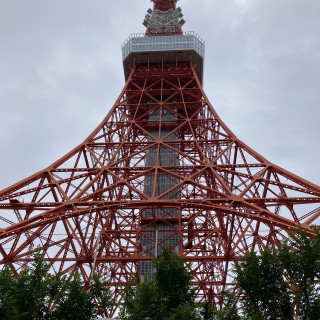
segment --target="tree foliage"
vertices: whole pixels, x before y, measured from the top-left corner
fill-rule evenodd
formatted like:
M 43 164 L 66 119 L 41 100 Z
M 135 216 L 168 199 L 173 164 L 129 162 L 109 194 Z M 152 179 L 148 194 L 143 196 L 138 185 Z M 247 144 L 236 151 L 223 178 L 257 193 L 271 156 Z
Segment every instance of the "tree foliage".
M 226 292 L 221 296 L 222 308 L 215 309 L 214 305 L 205 304 L 200 313 L 195 304 L 195 293 L 190 287 L 192 273 L 184 265 L 182 259 L 165 249 L 162 257 L 154 260 L 155 272 L 151 281 L 144 280 L 139 284 L 133 283 L 126 293 L 124 314 L 126 320 L 167 320 L 171 319 L 234 320 L 292 320 L 298 317 L 302 320 L 313 320 L 320 319 L 320 288 L 319 284 L 320 270 L 320 233 L 318 229 L 314 229 L 309 235 L 306 231 L 300 230 L 292 233 L 287 240 L 272 249 L 267 248 L 258 253 L 249 252 L 239 261 L 235 270 L 235 292 Z
M 92 285 L 86 290 L 83 282 L 78 274 L 72 274 L 63 276 L 59 275 L 55 276 L 48 272 L 48 264 L 43 261 L 41 252 L 35 252 L 34 259 L 31 268 L 26 268 L 17 275 L 7 266 L 0 273 L 0 318 L 4 320 L 71 320 L 89 320 L 95 318 L 101 309 L 108 310 L 111 306 L 110 292 L 106 284 L 98 276 L 94 277 Z
M 308 320 L 319 319 L 320 309 L 320 293 L 319 288 L 320 266 L 320 234 L 318 229 L 313 229 L 313 236 L 308 235 L 306 231 L 300 230 L 291 234 L 289 238 L 273 250 L 267 249 L 263 250 L 258 257 L 254 252 L 249 253 L 240 261 L 236 270 L 236 282 L 238 287 L 242 292 L 242 306 L 246 319 L 262 320 L 295 319 L 299 315 L 299 319 Z
M 192 273 L 184 264 L 183 260 L 177 255 L 165 249 L 161 257 L 154 260 L 155 270 L 151 281 L 145 279 L 139 284 L 134 283 L 128 288 L 126 293 L 123 314 L 124 319 L 131 320 L 199 320 L 200 318 L 195 301 L 195 293 L 191 286 Z
M 241 316 L 239 316 L 238 311 L 238 305 L 236 296 L 234 292 L 231 292 L 227 291 L 222 294 L 221 300 L 223 307 L 218 309 L 214 305 L 207 303 L 204 304 L 202 312 L 203 320 L 242 320 Z
M 292 302 L 290 298 L 289 286 L 283 277 L 283 271 L 279 260 L 270 249 L 265 249 L 258 258 L 255 252 L 248 253 L 243 260 L 239 263 L 237 281 L 238 285 L 243 292 L 243 297 L 242 299 L 244 310 L 247 315 L 250 319 L 281 319 L 285 320 L 292 319 Z
M 293 303 L 296 309 L 296 313 L 302 320 L 319 319 L 320 311 L 320 292 L 319 288 L 320 272 L 320 234 L 319 229 L 314 229 L 315 236 L 308 236 L 307 232 L 302 230 L 291 235 L 290 239 L 286 240 L 285 245 L 278 247 L 277 252 L 286 278 L 292 290 Z
M 134 282 L 126 289 L 124 306 L 121 317 L 126 320 L 263 320 L 291 320 L 295 319 L 308 320 L 320 319 L 320 233 L 318 229 L 314 229 L 311 236 L 302 230 L 292 233 L 288 239 L 272 250 L 267 248 L 258 253 L 249 252 L 239 261 L 235 270 L 235 292 L 226 292 L 221 296 L 222 308 L 218 309 L 207 303 L 201 308 L 195 303 L 195 290 L 191 287 L 192 273 L 179 256 L 165 248 L 161 257 L 153 260 L 155 271 L 150 281 L 145 279 L 139 283 Z M 108 286 L 98 277 L 94 277 L 92 284 L 85 290 L 84 285 L 78 274 L 54 276 L 47 272 L 49 265 L 43 261 L 41 253 L 36 252 L 32 266 L 15 275 L 9 266 L 0 272 L 0 319 L 7 320 L 90 320 L 100 313 L 112 307 Z M 237 300 L 240 293 L 241 299 Z

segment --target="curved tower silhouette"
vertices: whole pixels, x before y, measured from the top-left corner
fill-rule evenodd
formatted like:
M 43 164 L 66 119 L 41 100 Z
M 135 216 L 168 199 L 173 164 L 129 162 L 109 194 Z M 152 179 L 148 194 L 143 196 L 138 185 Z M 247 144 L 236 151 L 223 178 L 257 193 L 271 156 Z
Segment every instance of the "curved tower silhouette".
M 266 247 L 271 247 L 300 226 L 306 229 L 320 221 L 320 187 L 309 182 L 271 163 L 237 138 L 218 116 L 202 89 L 205 42 L 193 32 L 182 32 L 183 18 L 175 0 L 153 0 L 153 9 L 149 9 L 144 21 L 146 34 L 129 36 L 122 47 L 123 61 L 126 83 L 116 102 L 100 125 L 78 146 L 47 168 L 5 189 L 0 192 L 0 264 L 7 264 L 18 272 L 32 260 L 31 254 L 41 245 L 52 272 L 65 273 L 76 270 L 88 285 L 93 273 L 99 273 L 108 280 L 116 303 L 121 303 L 123 289 L 133 275 L 141 279 L 152 276 L 152 258 L 161 254 L 163 247 L 168 246 L 192 266 L 198 300 L 219 304 L 220 293 L 233 281 L 231 271 L 234 262 L 248 250 L 258 251 Z M 110 316 L 117 312 L 115 307 Z

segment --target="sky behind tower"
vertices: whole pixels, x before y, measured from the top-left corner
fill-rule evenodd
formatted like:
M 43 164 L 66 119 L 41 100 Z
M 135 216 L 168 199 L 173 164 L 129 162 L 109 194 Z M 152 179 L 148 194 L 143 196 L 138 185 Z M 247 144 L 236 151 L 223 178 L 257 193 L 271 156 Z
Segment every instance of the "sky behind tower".
M 100 123 L 114 103 L 124 85 L 121 55 L 121 45 L 131 33 L 145 32 L 142 23 L 146 10 L 153 4 L 148 0 L 67 0 L 0 0 L 0 190 L 48 166 L 84 140 Z M 320 129 L 320 2 L 316 0 L 181 0 L 177 3 L 182 9 L 186 23 L 183 31 L 196 31 L 206 42 L 204 89 L 214 107 L 222 119 L 235 134 L 248 145 L 272 162 L 315 183 L 320 185 L 320 173 L 318 166 L 320 155 L 319 145 Z

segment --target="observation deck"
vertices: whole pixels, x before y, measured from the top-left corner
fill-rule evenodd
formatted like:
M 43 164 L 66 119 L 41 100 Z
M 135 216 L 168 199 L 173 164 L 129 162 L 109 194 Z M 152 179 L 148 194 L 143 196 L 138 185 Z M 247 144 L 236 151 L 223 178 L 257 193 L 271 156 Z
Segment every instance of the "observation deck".
M 166 63 L 187 62 L 191 60 L 201 84 L 203 83 L 203 71 L 205 51 L 205 43 L 195 32 L 186 32 L 181 35 L 155 36 L 146 36 L 143 34 L 133 34 L 129 36 L 122 46 L 122 55 L 125 78 L 127 81 L 135 61 L 138 64 L 153 64 L 162 62 Z

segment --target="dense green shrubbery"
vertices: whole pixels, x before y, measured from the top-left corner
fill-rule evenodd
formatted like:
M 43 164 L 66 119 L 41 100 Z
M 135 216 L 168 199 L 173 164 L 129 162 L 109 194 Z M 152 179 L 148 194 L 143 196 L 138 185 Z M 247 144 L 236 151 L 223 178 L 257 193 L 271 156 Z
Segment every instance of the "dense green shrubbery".
M 221 297 L 224 307 L 216 311 L 214 306 L 207 304 L 200 306 L 195 303 L 195 290 L 191 285 L 192 273 L 179 256 L 165 249 L 161 257 L 154 259 L 155 271 L 151 281 L 144 280 L 140 283 L 132 283 L 125 291 L 125 301 L 122 311 L 122 317 L 126 320 L 292 320 L 298 317 L 302 320 L 320 320 L 320 290 L 319 286 L 320 270 L 320 231 L 316 228 L 311 237 L 301 230 L 292 234 L 289 239 L 272 250 L 267 248 L 258 254 L 252 252 L 248 253 L 236 264 L 234 290 L 226 293 Z M 41 253 L 37 252 L 34 256 L 32 267 L 22 271 L 16 276 L 8 266 L 0 272 L 0 320 L 91 320 L 102 311 L 108 311 L 112 306 L 110 293 L 106 284 L 96 276 L 87 291 L 79 275 L 54 276 L 47 272 L 48 264 L 43 261 Z
M 31 268 L 28 268 L 22 271 L 16 276 L 8 266 L 0 272 L 0 320 L 64 320 L 87 320 L 94 319 L 98 313 L 100 309 L 108 309 L 111 305 L 110 293 L 107 286 L 95 276 L 88 291 L 84 289 L 84 284 L 80 279 L 79 274 L 72 274 L 65 276 L 54 276 L 47 272 L 49 266 L 43 260 L 40 252 L 34 253 L 34 261 Z
M 192 272 L 184 264 L 183 260 L 175 254 L 165 249 L 161 257 L 154 259 L 155 272 L 151 281 L 145 280 L 138 284 L 133 283 L 126 291 L 124 309 L 122 313 L 123 318 L 127 320 L 174 320 L 178 319 L 185 320 L 200 320 L 199 315 L 195 301 L 195 291 L 190 286 L 192 278 Z
M 244 258 L 239 261 L 234 271 L 235 275 L 234 291 L 230 292 L 225 292 L 221 298 L 224 306 L 220 311 L 207 304 L 201 307 L 196 305 L 194 292 L 190 287 L 192 275 L 188 268 L 184 267 L 182 259 L 165 249 L 163 256 L 154 260 L 156 270 L 151 281 L 145 281 L 137 285 L 133 284 L 127 291 L 123 313 L 126 320 L 165 320 L 169 319 L 237 320 L 292 320 L 298 317 L 302 320 L 315 320 L 320 319 L 320 292 L 319 288 L 320 268 L 320 234 L 318 229 L 314 229 L 313 236 L 307 235 L 306 231 L 299 230 L 291 235 L 289 239 L 272 250 L 267 248 L 260 252 L 259 256 L 254 252 L 247 253 Z
M 318 229 L 314 229 L 314 236 L 308 236 L 306 232 L 301 230 L 292 234 L 288 240 L 283 243 L 278 245 L 274 250 L 266 249 L 261 252 L 259 257 L 256 253 L 247 253 L 245 257 L 240 261 L 236 270 L 236 282 L 238 289 L 242 292 L 241 307 L 246 319 L 261 319 L 271 320 L 276 319 L 287 320 L 291 319 L 312 320 L 320 319 L 320 293 L 318 284 L 320 277 L 320 234 Z

